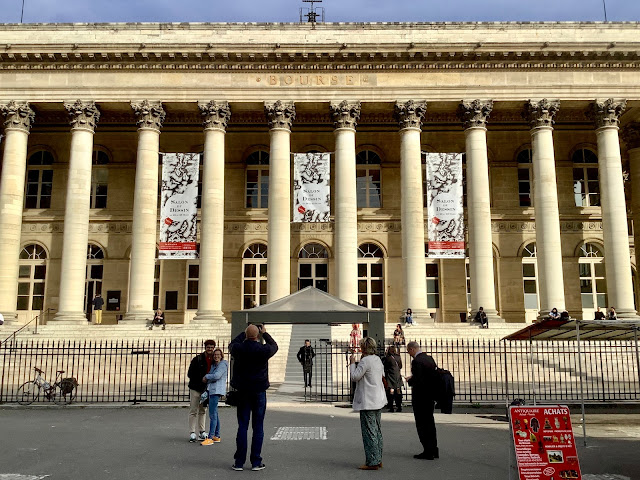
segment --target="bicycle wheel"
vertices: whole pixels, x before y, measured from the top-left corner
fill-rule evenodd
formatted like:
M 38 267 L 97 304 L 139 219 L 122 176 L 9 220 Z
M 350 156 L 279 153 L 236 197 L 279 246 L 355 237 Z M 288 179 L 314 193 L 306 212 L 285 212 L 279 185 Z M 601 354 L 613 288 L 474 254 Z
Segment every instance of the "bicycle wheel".
M 32 403 L 39 398 L 40 391 L 40 387 L 33 381 L 29 381 L 22 384 L 18 389 L 16 394 L 17 402 L 21 405 L 28 405 Z
M 54 385 L 53 388 L 52 398 L 55 403 L 59 405 L 63 405 L 72 403 L 75 398 L 76 394 L 76 385 L 69 381 L 63 380 Z

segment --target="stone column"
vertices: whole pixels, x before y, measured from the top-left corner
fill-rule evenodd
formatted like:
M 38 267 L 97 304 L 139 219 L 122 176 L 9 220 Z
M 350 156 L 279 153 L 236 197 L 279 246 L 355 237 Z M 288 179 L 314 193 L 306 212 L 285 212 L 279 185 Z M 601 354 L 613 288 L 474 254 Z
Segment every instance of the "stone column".
M 640 122 L 631 122 L 624 127 L 622 131 L 622 137 L 626 145 L 630 162 L 631 188 L 631 204 L 634 229 L 634 243 L 636 262 L 636 266 L 640 257 Z
M 94 102 L 75 101 L 63 104 L 69 113 L 71 126 L 71 141 L 68 177 L 66 195 L 60 286 L 59 307 L 54 319 L 58 322 L 81 324 L 85 323 L 84 302 L 91 189 L 91 176 L 94 133 L 100 114 Z
M 157 214 L 159 139 L 160 132 L 165 116 L 165 112 L 160 102 L 151 103 L 145 100 L 140 103 L 132 103 L 131 105 L 137 117 L 138 133 L 138 143 L 135 182 L 131 256 L 129 286 L 128 307 L 124 320 L 131 323 L 143 323 L 152 318 L 153 312 L 153 293 L 156 245 L 158 223 Z
M 484 102 L 474 100 L 469 102 L 461 102 L 458 109 L 458 117 L 462 120 L 465 131 L 468 229 L 469 261 L 472 317 L 476 312 L 482 306 L 490 322 L 503 321 L 496 313 L 492 239 L 486 132 L 486 123 L 493 106 L 493 101 Z
M 401 160 L 401 213 L 402 235 L 402 254 L 404 273 L 404 301 L 403 308 L 411 308 L 417 321 L 427 321 L 425 255 L 424 215 L 421 152 L 421 130 L 422 120 L 426 112 L 426 102 L 415 102 L 411 100 L 405 103 L 396 103 L 395 108 L 396 117 L 399 123 L 401 144 L 400 156 Z
M 290 294 L 291 272 L 290 250 L 291 194 L 291 178 L 290 145 L 291 126 L 295 116 L 295 107 L 292 102 L 288 103 L 277 101 L 272 103 L 265 102 L 264 107 L 270 131 L 269 193 L 268 198 L 268 251 L 267 262 L 268 280 L 267 293 L 268 303 Z
M 228 102 L 221 102 L 212 101 L 199 104 L 199 108 L 204 118 L 204 132 L 205 136 L 204 151 L 204 160 L 202 176 L 202 191 L 200 233 L 200 268 L 198 302 L 198 311 L 194 319 L 195 322 L 223 322 L 222 305 L 223 257 L 224 203 L 225 132 L 231 113 Z
M 534 204 L 536 233 L 538 284 L 538 292 L 540 308 L 539 317 L 544 317 L 554 307 L 561 311 L 565 310 L 564 283 L 563 279 L 561 241 L 553 136 L 553 126 L 560 102 L 544 99 L 538 102 L 530 101 L 526 103 L 523 115 L 530 125 L 533 159 Z
M 356 144 L 355 139 L 357 122 L 360 118 L 361 102 L 351 102 L 345 101 L 330 104 L 330 112 L 334 123 L 335 147 L 334 202 L 335 242 L 334 249 L 335 257 L 336 289 L 338 297 L 354 304 L 358 304 L 357 275 L 357 250 L 358 246 L 357 229 L 357 199 L 356 176 Z
M 630 249 L 628 237 L 627 218 L 618 130 L 619 119 L 626 106 L 626 101 L 616 101 L 609 99 L 604 101 L 596 101 L 591 105 L 590 114 L 595 123 L 598 148 L 598 167 L 601 201 L 605 257 L 605 271 L 609 306 L 615 307 L 618 318 L 636 318 L 631 274 Z
M 0 105 L 0 110 L 6 119 L 4 123 L 4 151 L 2 169 L 2 176 L 0 180 L 0 266 L 0 311 L 3 315 L 7 325 L 14 323 L 17 317 L 17 284 L 21 238 L 22 219 L 24 203 L 25 181 L 28 136 L 36 115 L 27 103 L 19 103 L 11 101 L 6 104 Z

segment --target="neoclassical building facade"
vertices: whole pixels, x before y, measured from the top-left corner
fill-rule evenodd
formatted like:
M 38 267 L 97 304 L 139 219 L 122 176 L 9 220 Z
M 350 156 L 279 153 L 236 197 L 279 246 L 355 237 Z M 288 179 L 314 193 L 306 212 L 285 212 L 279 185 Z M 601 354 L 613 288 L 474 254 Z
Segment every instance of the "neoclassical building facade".
M 592 318 L 597 307 L 615 307 L 619 317 L 636 317 L 635 225 L 640 218 L 640 151 L 640 43 L 637 23 L 590 23 L 382 24 L 113 24 L 76 24 L 0 25 L 0 107 L 4 128 L 1 141 L 0 226 L 0 311 L 9 325 L 27 322 L 37 315 L 50 324 L 79 325 L 91 315 L 91 298 L 100 292 L 106 300 L 104 322 L 143 323 L 160 307 L 171 323 L 224 322 L 232 311 L 263 304 L 311 285 L 351 302 L 385 311 L 389 323 L 410 307 L 418 319 L 455 322 L 482 306 L 493 321 L 526 322 L 555 307 L 577 318 Z M 160 153 L 201 152 L 197 260 L 158 260 Z M 425 169 L 422 152 L 463 153 L 466 259 L 427 258 Z M 331 222 L 292 223 L 292 152 L 331 152 Z

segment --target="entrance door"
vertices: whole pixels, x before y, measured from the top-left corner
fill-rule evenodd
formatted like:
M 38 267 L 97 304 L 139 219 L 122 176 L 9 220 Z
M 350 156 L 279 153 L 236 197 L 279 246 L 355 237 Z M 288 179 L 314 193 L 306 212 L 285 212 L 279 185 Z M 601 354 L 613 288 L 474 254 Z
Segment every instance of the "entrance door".
M 102 283 L 103 265 L 91 265 L 91 264 L 87 266 L 87 276 L 85 284 L 85 297 L 84 301 L 85 309 L 85 315 L 88 321 L 91 321 L 92 315 L 92 302 L 95 295 L 99 293 L 102 294 Z

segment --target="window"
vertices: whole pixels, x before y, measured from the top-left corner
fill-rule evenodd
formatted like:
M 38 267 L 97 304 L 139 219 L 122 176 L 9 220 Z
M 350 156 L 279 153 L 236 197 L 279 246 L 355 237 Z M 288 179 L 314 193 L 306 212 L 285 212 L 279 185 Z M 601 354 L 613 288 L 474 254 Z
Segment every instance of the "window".
M 247 167 L 246 174 L 246 208 L 268 208 L 269 174 L 269 153 L 265 151 L 256 151 L 248 156 L 246 160 Z
M 25 202 L 25 208 L 50 208 L 52 191 L 53 171 L 50 166 L 53 164 L 53 156 L 50 152 L 44 151 L 38 151 L 30 156 L 27 163 Z
M 463 186 L 463 207 L 467 207 L 467 172 L 466 153 L 462 153 L 462 166 L 463 172 L 462 170 L 463 176 L 462 184 Z
M 309 243 L 302 248 L 299 254 L 298 269 L 298 291 L 311 285 L 328 293 L 328 253 L 325 247 L 316 243 Z
M 532 164 L 532 150 L 528 148 L 520 151 L 517 156 L 518 168 L 518 183 L 519 205 L 523 207 L 530 207 L 533 205 Z
M 267 245 L 256 243 L 249 246 L 245 251 L 243 255 L 243 293 L 242 291 L 243 304 L 242 308 L 247 309 L 267 303 Z
M 194 310 L 198 308 L 199 275 L 199 264 L 187 264 L 187 309 Z
M 576 151 L 572 156 L 575 205 L 579 207 L 596 206 L 600 206 L 599 178 L 598 177 L 598 156 L 591 150 L 583 148 Z
M 18 292 L 17 301 L 17 310 L 30 310 L 39 311 L 43 310 L 45 293 L 46 265 L 47 254 L 42 246 L 35 244 L 31 244 L 24 247 L 20 253 L 19 258 Z
M 358 208 L 377 208 L 381 207 L 381 158 L 373 151 L 366 150 L 356 154 L 356 173 L 357 205 Z
M 471 309 L 471 290 L 470 271 L 469 258 L 468 253 L 468 249 L 465 258 L 465 266 L 466 288 L 467 309 L 470 313 Z
M 201 208 L 202 203 L 203 181 L 203 168 L 204 154 L 202 151 L 199 155 L 199 168 L 198 183 L 198 187 L 196 203 L 198 209 Z
M 537 290 L 538 290 L 537 275 L 537 254 L 536 243 L 532 242 L 525 246 L 522 253 L 522 268 L 524 299 L 525 310 L 536 310 L 536 315 L 539 308 L 539 304 Z
M 361 306 L 373 309 L 384 309 L 384 289 L 383 266 L 383 253 L 380 247 L 374 244 L 368 243 L 364 243 L 358 249 L 358 301 Z
M 161 271 L 161 262 L 158 258 L 159 253 L 156 247 L 156 256 L 154 268 L 154 277 L 153 300 L 153 309 L 156 310 L 159 308 L 160 293 Z
M 93 153 L 93 157 L 92 162 L 93 166 L 91 174 L 92 175 L 91 188 L 91 208 L 106 208 L 107 204 L 108 175 L 108 171 L 105 165 L 109 164 L 109 158 L 108 154 L 101 150 L 95 150 Z
M 605 267 L 604 258 L 601 250 L 596 244 L 586 243 L 580 248 L 579 270 L 581 294 L 583 313 L 583 318 L 593 318 L 593 310 L 598 307 L 606 308 L 607 302 L 607 289 L 605 275 Z
M 427 308 L 439 308 L 439 288 L 438 267 L 438 263 L 426 263 L 426 284 L 427 304 Z
M 102 294 L 103 264 L 103 261 L 105 257 L 104 252 L 98 245 L 88 244 L 87 253 L 87 260 L 85 284 L 85 296 L 84 303 L 87 320 L 91 321 L 92 309 L 92 301 L 96 293 Z

